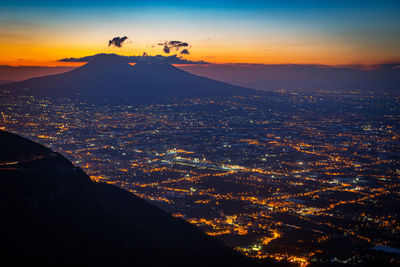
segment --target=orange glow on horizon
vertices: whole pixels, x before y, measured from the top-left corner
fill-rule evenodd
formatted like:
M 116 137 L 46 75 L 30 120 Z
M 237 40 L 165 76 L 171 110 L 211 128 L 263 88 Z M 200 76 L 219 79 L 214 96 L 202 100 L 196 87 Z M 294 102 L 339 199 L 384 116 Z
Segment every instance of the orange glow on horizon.
M 219 64 L 239 63 L 256 64 L 305 64 L 340 65 L 350 65 L 357 64 L 365 66 L 400 61 L 400 57 L 394 58 L 394 51 L 390 50 L 375 53 L 369 50 L 359 51 L 357 47 L 335 44 L 331 44 L 328 46 L 304 46 L 300 45 L 288 46 L 280 46 L 275 44 L 261 43 L 247 43 L 233 46 L 229 40 L 219 40 L 212 43 L 197 42 L 193 42 L 193 47 L 190 51 L 190 55 L 182 57 L 186 59 L 196 61 L 204 61 Z M 137 55 L 141 55 L 145 52 L 149 55 L 173 55 L 173 53 L 169 54 L 162 53 L 161 48 L 157 46 L 148 46 L 149 41 L 144 41 L 141 43 L 129 44 L 121 48 L 108 47 L 102 42 L 97 43 L 98 40 L 75 43 L 70 40 L 47 42 L 44 43 L 40 40 L 34 40 L 29 45 L 3 40 L 4 41 L 0 46 L 0 65 L 21 66 L 80 66 L 86 63 L 72 62 L 60 62 L 56 60 L 64 58 L 74 57 L 78 58 L 103 53 L 113 53 L 126 56 Z
M 238 46 L 227 45 L 228 41 L 224 42 L 221 40 L 212 44 L 198 43 L 194 43 L 189 55 L 182 57 L 189 60 L 198 61 L 202 60 L 207 62 L 219 64 L 237 63 L 258 64 L 311 64 L 334 65 L 348 65 L 357 64 L 366 66 L 391 62 L 400 61 L 400 58 L 393 58 L 393 51 L 382 51 L 379 53 L 371 53 L 374 51 L 357 51 L 357 47 L 330 46 L 307 47 L 301 46 L 294 46 L 290 48 L 286 46 L 280 47 L 276 45 L 259 43 L 245 44 Z M 59 62 L 58 59 L 73 57 L 83 57 L 93 55 L 100 53 L 114 53 L 125 56 L 136 55 L 141 55 L 145 52 L 149 55 L 163 55 L 167 56 L 173 54 L 164 54 L 159 47 L 150 47 L 142 43 L 137 44 L 120 48 L 111 48 L 104 45 L 96 45 L 92 43 L 75 44 L 68 41 L 62 44 L 58 43 L 43 44 L 39 41 L 31 42 L 30 46 L 11 43 L 6 42 L 0 45 L 0 65 L 21 66 L 80 66 L 85 63 L 71 62 Z
M 368 69 L 373 69 L 373 66 L 388 63 L 396 62 L 400 61 L 400 59 L 387 60 L 383 61 L 379 61 L 359 62 L 358 61 L 343 63 L 345 62 L 340 62 L 332 61 L 328 62 L 306 61 L 272 61 L 262 62 L 254 60 L 241 61 L 239 60 L 237 61 L 229 60 L 233 58 L 222 58 L 218 61 L 209 61 L 199 58 L 193 58 L 187 60 L 203 60 L 211 64 L 221 64 L 225 65 L 234 64 L 262 64 L 266 65 L 285 64 L 313 64 L 333 66 L 340 66 L 359 65 L 363 66 Z M 48 60 L 33 59 L 29 60 L 14 60 L 0 61 L 0 65 L 4 65 L 16 67 L 27 66 L 57 67 L 79 67 L 84 65 L 88 62 L 62 62 L 55 60 Z M 194 65 L 198 66 L 198 64 L 172 64 L 178 67 Z M 136 63 L 128 63 L 134 65 Z M 202 66 L 206 66 L 209 64 L 205 64 Z M 93 55 L 92 53 L 87 55 Z

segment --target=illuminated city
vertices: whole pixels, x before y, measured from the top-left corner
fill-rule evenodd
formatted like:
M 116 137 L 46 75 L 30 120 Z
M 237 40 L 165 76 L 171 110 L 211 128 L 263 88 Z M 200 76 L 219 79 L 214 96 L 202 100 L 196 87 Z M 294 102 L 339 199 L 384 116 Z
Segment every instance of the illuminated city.
M 7 90 L 0 93 L 0 128 L 21 135 L 45 145 L 62 154 L 90 175 L 92 180 L 117 185 L 158 206 L 170 213 L 200 227 L 209 235 L 223 240 L 226 244 L 251 257 L 286 260 L 300 266 L 318 263 L 360 264 L 374 257 L 381 257 L 380 250 L 399 248 L 400 206 L 400 97 L 395 94 L 364 91 L 343 91 L 289 92 L 282 90 L 243 97 L 190 98 L 182 100 L 173 100 L 160 104 L 97 106 L 76 100 L 33 97 L 28 94 L 16 95 Z M 400 255 L 395 253 L 388 256 L 390 261 L 400 263 Z
M 193 0 L 189 1 L 147 0 L 0 0 L 0 266 L 72 267 L 400 267 L 400 0 L 395 0 L 245 0 Z

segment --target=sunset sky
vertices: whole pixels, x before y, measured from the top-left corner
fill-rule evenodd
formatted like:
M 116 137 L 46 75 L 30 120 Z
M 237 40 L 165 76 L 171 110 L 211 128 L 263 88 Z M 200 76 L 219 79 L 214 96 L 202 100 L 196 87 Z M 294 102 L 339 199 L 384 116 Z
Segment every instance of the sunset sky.
M 146 52 L 152 55 L 163 54 L 162 48 L 156 44 L 168 40 L 179 40 L 190 44 L 190 54 L 183 57 L 193 60 L 203 60 L 215 63 L 247 63 L 280 64 L 284 63 L 341 65 L 342 64 L 362 64 L 366 65 L 400 61 L 400 1 L 230 1 L 83 1 L 20 1 L 16 0 L 8 1 L 0 0 L 0 65 L 25 65 L 48 66 L 72 64 L 55 61 L 67 57 L 79 57 L 102 53 L 116 53 L 124 55 L 137 55 Z M 108 41 L 116 36 L 129 36 L 122 48 L 108 47 Z

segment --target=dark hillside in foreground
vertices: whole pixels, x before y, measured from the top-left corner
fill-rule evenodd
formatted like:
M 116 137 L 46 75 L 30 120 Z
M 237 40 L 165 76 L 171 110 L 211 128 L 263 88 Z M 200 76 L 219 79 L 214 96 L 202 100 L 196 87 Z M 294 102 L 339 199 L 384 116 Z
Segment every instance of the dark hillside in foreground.
M 13 134 L 0 131 L 0 143 L 3 148 L 0 152 L 0 202 L 1 218 L 0 222 L 1 250 L 1 261 L 14 263 L 8 266 L 17 266 L 25 264 L 44 266 L 200 266 L 269 266 L 277 264 L 259 264 L 231 250 L 219 241 L 204 234 L 201 230 L 182 220 L 173 217 L 147 202 L 124 190 L 108 184 L 94 182 L 80 169 L 75 167 L 62 156 L 38 144 Z

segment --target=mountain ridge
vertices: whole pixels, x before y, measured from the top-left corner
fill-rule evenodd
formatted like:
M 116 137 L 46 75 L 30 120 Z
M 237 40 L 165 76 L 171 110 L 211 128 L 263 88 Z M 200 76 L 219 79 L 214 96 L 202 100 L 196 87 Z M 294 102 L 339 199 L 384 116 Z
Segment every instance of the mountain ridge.
M 9 89 L 15 89 L 28 88 L 30 94 L 42 97 L 82 97 L 89 102 L 96 103 L 139 103 L 146 100 L 155 100 L 169 98 L 217 97 L 222 96 L 247 95 L 254 93 L 256 90 L 233 85 L 192 74 L 164 62 L 141 62 L 137 63 L 133 66 L 117 56 L 109 55 L 105 55 L 95 59 L 76 69 L 64 73 L 28 79 L 26 80 L 3 85 L 2 88 Z

